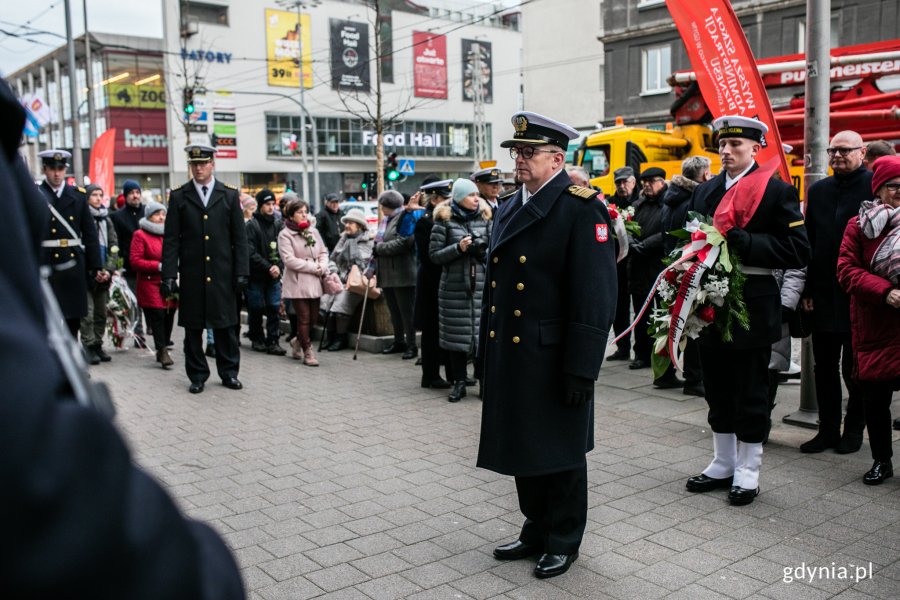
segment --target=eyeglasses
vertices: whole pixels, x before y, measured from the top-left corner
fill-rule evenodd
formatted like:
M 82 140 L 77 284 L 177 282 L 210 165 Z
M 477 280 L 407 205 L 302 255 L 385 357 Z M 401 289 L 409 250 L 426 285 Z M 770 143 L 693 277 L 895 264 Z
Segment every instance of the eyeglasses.
M 882 186 L 887 189 L 890 193 L 895 194 L 900 190 L 900 182 L 895 182 L 891 183 L 886 183 Z
M 531 160 L 536 152 L 550 153 L 551 154 L 562 153 L 558 150 L 542 150 L 538 149 L 533 146 L 525 146 L 521 147 L 510 147 L 509 152 L 510 158 L 514 160 L 519 156 L 527 160 Z
M 862 149 L 862 147 L 830 147 L 826 149 L 827 154 L 832 157 L 839 153 L 840 155 L 844 157 L 848 156 L 851 152 Z

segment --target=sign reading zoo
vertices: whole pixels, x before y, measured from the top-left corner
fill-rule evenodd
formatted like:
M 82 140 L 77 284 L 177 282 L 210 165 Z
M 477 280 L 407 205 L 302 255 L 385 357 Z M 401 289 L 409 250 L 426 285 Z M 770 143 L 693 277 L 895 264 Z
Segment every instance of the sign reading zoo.
M 313 82 L 311 48 L 310 17 L 307 13 L 300 15 L 300 22 L 296 12 L 271 9 L 265 9 L 266 22 L 267 76 L 268 86 L 298 87 L 300 67 L 298 58 L 302 47 L 303 84 L 305 88 L 313 88 Z
M 132 83 L 111 83 L 107 85 L 108 103 L 110 107 L 127 108 L 166 109 L 165 87 L 161 85 L 136 85 Z

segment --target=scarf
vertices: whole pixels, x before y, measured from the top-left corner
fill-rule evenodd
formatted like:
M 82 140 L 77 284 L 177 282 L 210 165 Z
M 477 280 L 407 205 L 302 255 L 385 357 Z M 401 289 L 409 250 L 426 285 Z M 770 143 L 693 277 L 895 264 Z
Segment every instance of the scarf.
M 862 201 L 859 214 L 859 222 L 864 235 L 869 239 L 874 239 L 880 236 L 885 228 L 894 229 L 900 222 L 900 211 L 880 202 L 880 200 Z
M 464 222 L 469 222 L 479 217 L 481 213 L 480 206 L 475 206 L 477 207 L 471 210 L 467 210 L 454 201 L 450 203 L 452 214 Z
M 97 225 L 100 246 L 106 248 L 109 246 L 108 241 L 108 233 L 106 220 L 108 216 L 108 208 L 106 207 L 95 208 L 89 205 L 88 207 Z
M 164 223 L 155 223 L 150 221 L 146 218 L 141 218 L 139 222 L 139 227 L 144 231 L 152 235 L 159 236 L 163 236 L 164 232 Z
M 861 230 L 867 239 L 877 239 L 880 235 L 887 234 L 877 248 L 872 258 L 870 268 L 871 272 L 889 281 L 895 286 L 900 285 L 900 226 L 900 210 L 891 207 L 876 200 L 863 202 L 860 209 L 859 218 Z
M 308 221 L 298 224 L 292 219 L 288 219 L 285 223 L 285 227 L 290 230 L 299 234 L 305 241 L 308 247 L 312 248 L 315 244 L 315 240 L 309 231 L 312 225 L 311 221 Z

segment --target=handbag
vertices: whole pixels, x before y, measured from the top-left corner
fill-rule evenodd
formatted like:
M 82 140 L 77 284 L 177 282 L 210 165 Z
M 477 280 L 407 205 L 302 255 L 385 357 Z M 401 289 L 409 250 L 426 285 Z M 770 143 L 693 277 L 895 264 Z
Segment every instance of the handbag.
M 381 290 L 376 287 L 376 277 L 366 278 L 362 273 L 358 266 L 353 264 L 347 279 L 346 289 L 352 293 L 362 296 L 366 296 L 370 299 L 374 300 L 381 296 Z
M 336 273 L 330 272 L 322 276 L 323 290 L 325 294 L 331 295 L 335 295 L 343 291 L 344 287 L 339 277 Z

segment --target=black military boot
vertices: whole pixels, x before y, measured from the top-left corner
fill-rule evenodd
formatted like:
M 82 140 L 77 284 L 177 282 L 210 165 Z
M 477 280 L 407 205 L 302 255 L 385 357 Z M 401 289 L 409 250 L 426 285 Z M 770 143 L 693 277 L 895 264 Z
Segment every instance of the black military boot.
M 448 397 L 448 402 L 458 402 L 462 398 L 467 395 L 466 384 L 464 380 L 454 382 L 454 386 Z
M 102 345 L 98 344 L 93 346 L 93 350 L 95 355 L 99 358 L 101 362 L 111 362 L 111 357 L 103 350 Z

